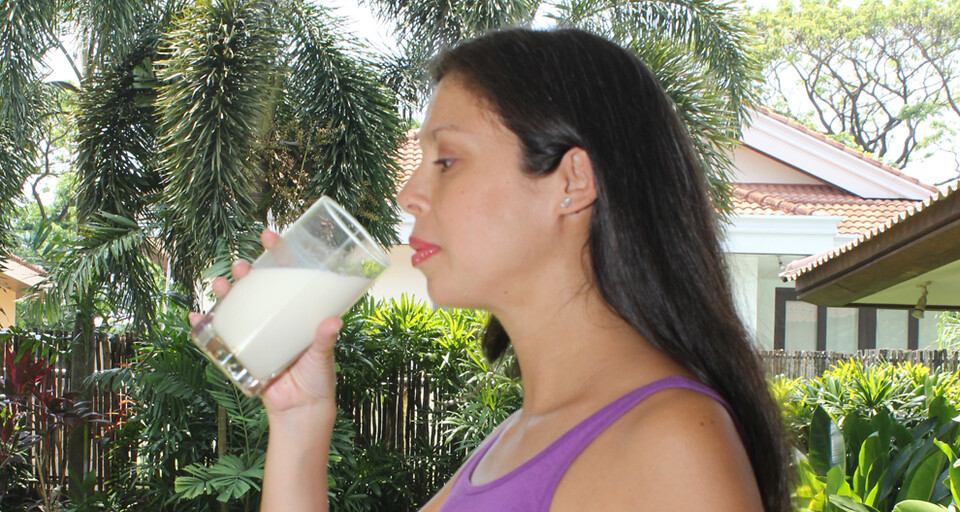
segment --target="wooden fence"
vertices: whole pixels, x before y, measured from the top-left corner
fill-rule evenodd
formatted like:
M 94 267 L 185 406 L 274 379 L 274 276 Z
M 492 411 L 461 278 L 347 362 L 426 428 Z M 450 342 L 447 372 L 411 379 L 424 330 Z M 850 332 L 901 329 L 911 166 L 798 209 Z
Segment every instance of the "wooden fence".
M 111 474 L 108 459 L 105 455 L 107 447 L 106 441 L 110 438 L 112 425 L 98 422 L 82 423 L 77 426 L 64 424 L 62 415 L 44 413 L 49 412 L 57 413 L 64 403 L 57 398 L 75 399 L 79 402 L 84 402 L 81 409 L 93 412 L 97 418 L 113 422 L 118 421 L 125 397 L 122 390 L 113 393 L 93 388 L 87 400 L 80 400 L 75 393 L 80 387 L 71 382 L 69 360 L 66 356 L 52 358 L 52 369 L 41 382 L 39 391 L 51 393 L 45 404 L 41 404 L 36 396 L 18 397 L 6 397 L 0 400 L 0 408 L 10 408 L 25 416 L 23 420 L 27 432 L 38 436 L 39 442 L 31 447 L 29 453 L 34 475 L 40 485 L 48 492 L 58 486 L 66 484 L 69 428 L 87 429 L 85 452 L 86 471 L 97 475 L 97 489 L 103 489 L 104 481 Z M 100 372 L 126 364 L 132 353 L 132 337 L 119 337 L 97 336 L 94 354 L 94 372 Z M 16 334 L 0 342 L 0 353 L 5 354 L 11 349 L 16 353 L 25 344 L 36 345 L 38 335 L 30 334 Z M 72 334 L 61 332 L 47 332 L 39 335 L 44 337 L 43 343 L 48 346 L 69 347 Z M 5 377 L 10 374 L 4 358 L 0 356 L 0 362 L 3 366 L 1 375 Z
M 940 369 L 948 371 L 956 371 L 960 365 L 960 352 L 941 350 L 925 350 L 919 351 L 883 349 L 862 350 L 854 354 L 845 353 L 810 351 L 761 351 L 761 359 L 769 376 L 781 375 L 791 379 L 800 377 L 810 379 L 819 375 L 836 363 L 852 358 L 858 359 L 867 364 L 875 364 L 881 362 L 897 363 L 902 362 L 909 362 L 922 364 L 932 369 Z

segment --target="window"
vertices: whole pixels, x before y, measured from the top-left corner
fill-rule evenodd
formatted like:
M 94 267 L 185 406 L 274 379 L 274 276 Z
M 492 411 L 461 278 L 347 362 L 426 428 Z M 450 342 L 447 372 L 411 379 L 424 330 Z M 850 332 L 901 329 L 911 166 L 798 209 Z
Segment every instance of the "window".
M 917 319 L 911 316 L 909 310 L 897 309 L 879 309 L 870 307 L 830 308 L 810 304 L 798 300 L 796 291 L 791 288 L 776 288 L 775 301 L 774 348 L 792 351 L 801 350 L 821 350 L 850 353 L 866 349 L 926 349 L 936 341 L 938 313 L 928 311 L 923 319 Z

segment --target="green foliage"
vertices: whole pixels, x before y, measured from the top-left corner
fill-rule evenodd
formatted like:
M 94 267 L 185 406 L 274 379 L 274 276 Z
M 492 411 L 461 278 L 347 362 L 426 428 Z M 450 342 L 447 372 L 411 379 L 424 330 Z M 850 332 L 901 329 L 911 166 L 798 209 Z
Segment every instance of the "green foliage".
M 800 479 L 792 497 L 799 511 L 845 511 L 942 510 L 953 502 L 960 480 L 960 469 L 955 468 L 960 450 L 957 419 L 960 415 L 958 372 L 932 372 L 924 367 L 910 364 L 865 366 L 859 361 L 852 360 L 839 364 L 811 381 L 778 379 L 773 384 L 774 395 L 784 404 L 785 422 L 797 440 L 798 453 L 796 470 Z
M 508 366 L 489 367 L 482 357 L 479 342 L 486 315 L 478 312 L 436 309 L 405 299 L 382 302 L 364 300 L 347 313 L 337 345 L 339 412 L 331 445 L 328 484 L 331 511 L 417 510 L 451 477 L 469 452 L 498 424 L 521 405 L 519 381 L 506 375 Z M 211 510 L 220 502 L 253 509 L 258 506 L 267 436 L 267 418 L 258 398 L 244 396 L 190 342 L 185 311 L 168 302 L 166 313 L 159 314 L 160 328 L 136 346 L 136 360 L 128 366 L 102 372 L 90 380 L 96 386 L 124 393 L 127 405 L 109 453 L 115 471 L 104 500 L 117 510 Z M 218 435 L 218 410 L 226 414 L 226 439 Z
M 136 46 L 122 61 L 101 68 L 79 95 L 77 123 L 77 150 L 75 163 L 78 175 L 76 213 L 82 221 L 99 212 L 103 212 L 137 218 L 147 206 L 150 195 L 158 192 L 160 177 L 156 162 L 157 145 L 154 122 L 153 90 L 150 86 L 153 81 L 152 63 L 159 43 L 159 34 L 154 30 L 147 29 L 134 42 Z
M 435 309 L 403 298 L 379 304 L 369 302 L 360 305 L 348 316 L 337 344 L 339 373 L 338 402 L 348 417 L 357 422 L 358 473 L 363 479 L 358 485 L 362 494 L 372 498 L 373 510 L 417 510 L 453 475 L 467 455 L 492 429 L 521 405 L 520 383 L 504 374 L 509 366 L 490 368 L 483 359 L 478 341 L 487 316 L 481 312 Z
M 0 374 L 0 477 L 0 509 L 7 510 L 12 507 L 23 509 L 52 509 L 60 504 L 62 489 L 65 483 L 62 472 L 59 479 L 49 480 L 43 470 L 53 462 L 59 439 L 67 438 L 75 429 L 87 429 L 96 424 L 105 425 L 107 433 L 113 425 L 92 409 L 90 402 L 79 400 L 76 393 L 60 389 L 55 378 L 56 373 L 55 362 L 62 353 L 59 340 L 44 333 L 36 333 L 14 328 L 0 331 L 0 354 L 3 370 Z M 92 473 L 83 482 L 89 488 L 96 484 L 96 474 Z M 75 504 L 84 501 L 86 497 L 70 495 L 67 501 Z M 97 500 L 91 494 L 89 504 Z
M 262 482 L 265 453 L 261 453 L 257 459 L 252 461 L 246 461 L 235 455 L 229 454 L 219 457 L 213 465 L 208 467 L 201 464 L 193 464 L 183 469 L 189 475 L 177 477 L 174 490 L 185 499 L 189 500 L 205 494 L 212 494 L 217 495 L 217 500 L 224 503 L 233 500 L 243 498 L 251 489 L 260 490 L 260 482 Z
M 284 21 L 290 33 L 290 58 L 284 63 L 290 68 L 282 97 L 283 107 L 296 121 L 296 145 L 286 144 L 280 158 L 289 158 L 303 178 L 290 202 L 273 198 L 271 207 L 280 225 L 294 220 L 292 213 L 301 210 L 322 193 L 335 199 L 356 217 L 375 239 L 388 246 L 400 241 L 392 227 L 399 221 L 394 198 L 399 169 L 393 154 L 405 139 L 392 92 L 381 85 L 375 65 L 366 54 L 343 38 L 337 36 L 336 23 L 321 9 L 304 4 L 300 9 L 292 11 Z
M 960 349 L 960 312 L 941 312 L 938 324 L 938 339 L 937 344 L 940 349 L 953 350 Z
M 166 200 L 170 210 L 172 234 L 177 240 L 175 250 L 186 260 L 205 266 L 219 256 L 235 254 L 238 235 L 250 230 L 250 215 L 255 205 L 253 194 L 257 163 L 254 157 L 263 116 L 272 97 L 271 82 L 276 73 L 275 63 L 280 41 L 270 2 L 224 1 L 199 2 L 182 13 L 168 37 L 167 58 L 159 62 L 158 77 L 161 81 L 157 101 L 160 118 L 160 141 Z M 194 274 L 203 268 L 195 265 Z

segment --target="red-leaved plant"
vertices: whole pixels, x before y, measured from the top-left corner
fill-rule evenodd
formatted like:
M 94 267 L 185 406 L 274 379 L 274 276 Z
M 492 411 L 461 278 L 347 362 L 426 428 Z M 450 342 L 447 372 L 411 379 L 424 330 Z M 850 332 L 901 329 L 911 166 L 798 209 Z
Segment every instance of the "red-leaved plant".
M 58 392 L 55 376 L 56 368 L 46 358 L 33 356 L 30 352 L 18 355 L 11 346 L 3 351 L 3 370 L 0 376 L 0 482 L 0 504 L 10 499 L 33 500 L 48 505 L 60 495 L 66 468 L 60 468 L 58 482 L 48 482 L 51 458 L 47 452 L 53 449 L 40 446 L 44 439 L 67 438 L 74 429 L 88 423 L 112 424 L 90 408 L 89 402 L 74 400 L 76 394 Z M 32 493 L 28 487 L 35 485 Z

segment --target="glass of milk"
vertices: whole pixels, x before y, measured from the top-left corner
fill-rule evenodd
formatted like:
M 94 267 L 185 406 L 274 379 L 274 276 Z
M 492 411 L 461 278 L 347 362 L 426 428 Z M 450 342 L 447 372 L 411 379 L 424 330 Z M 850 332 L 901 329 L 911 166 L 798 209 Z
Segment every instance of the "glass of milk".
M 324 318 L 343 315 L 389 266 L 389 261 L 379 246 L 354 218 L 332 199 L 322 195 L 282 236 L 280 241 L 254 261 L 248 275 L 236 282 L 232 288 L 192 330 L 193 340 L 244 393 L 256 395 L 313 343 L 316 328 Z

